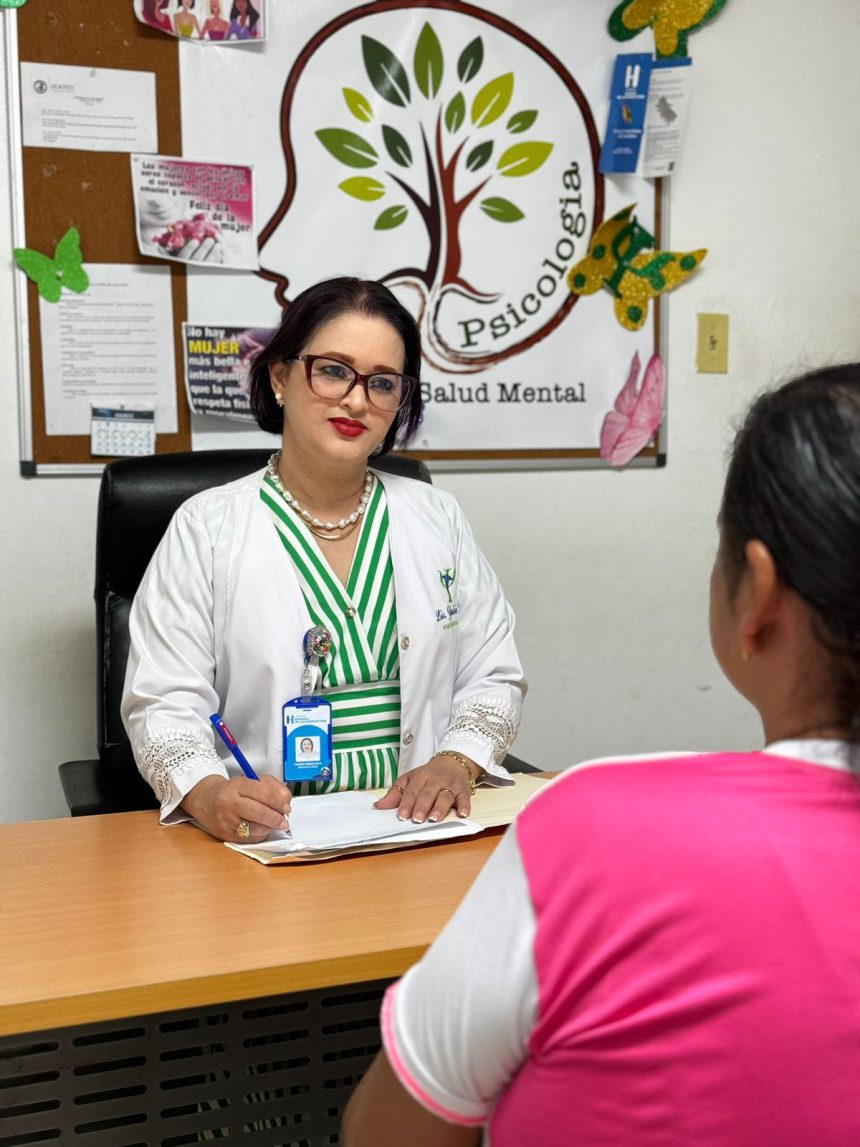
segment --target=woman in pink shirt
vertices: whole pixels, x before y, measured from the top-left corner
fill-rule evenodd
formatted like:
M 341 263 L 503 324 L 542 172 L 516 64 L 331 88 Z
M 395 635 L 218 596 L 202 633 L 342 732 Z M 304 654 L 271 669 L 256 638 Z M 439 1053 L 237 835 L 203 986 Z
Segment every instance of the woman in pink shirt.
M 382 1017 L 384 1048 L 349 1103 L 344 1122 L 345 1147 L 464 1147 L 483 1141 L 495 1147 L 853 1147 L 860 1142 L 860 534 L 860 364 L 816 371 L 756 400 L 736 439 L 719 517 L 720 542 L 711 580 L 710 629 L 714 653 L 729 681 L 757 708 L 763 724 L 764 748 L 757 752 L 676 753 L 588 762 L 560 776 L 529 804 L 507 834 L 453 918 L 422 961 L 387 992 Z

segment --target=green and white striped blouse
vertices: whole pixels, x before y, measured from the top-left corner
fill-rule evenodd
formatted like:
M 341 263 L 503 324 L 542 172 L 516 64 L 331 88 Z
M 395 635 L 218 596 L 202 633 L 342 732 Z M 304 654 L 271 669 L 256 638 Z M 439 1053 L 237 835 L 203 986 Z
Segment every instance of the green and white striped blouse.
M 275 528 L 294 565 L 313 624 L 325 627 L 332 636 L 332 650 L 320 660 L 321 682 L 315 692 L 331 702 L 333 727 L 333 773 L 332 780 L 297 784 L 294 789 L 298 795 L 350 789 L 389 787 L 396 779 L 400 736 L 400 690 L 394 579 L 388 536 L 388 512 L 382 484 L 374 477 L 365 514 L 360 522 L 356 549 L 346 587 L 336 577 L 305 523 L 287 504 L 267 474 L 261 485 L 261 498 L 274 517 Z

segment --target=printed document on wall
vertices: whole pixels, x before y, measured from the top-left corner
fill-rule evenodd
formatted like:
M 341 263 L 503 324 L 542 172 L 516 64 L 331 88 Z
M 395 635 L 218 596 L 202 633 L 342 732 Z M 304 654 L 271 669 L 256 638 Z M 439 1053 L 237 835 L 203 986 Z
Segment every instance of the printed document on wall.
M 157 150 L 156 89 L 154 73 L 119 69 L 97 68 L 21 62 L 21 90 L 23 141 L 26 146 L 113 152 L 152 152 Z
M 89 290 L 81 295 L 65 293 L 53 304 L 40 300 L 40 316 L 47 434 L 62 435 L 90 434 L 93 405 L 117 409 L 155 407 L 156 433 L 177 433 L 176 375 L 173 345 L 173 315 L 170 268 L 114 264 L 86 264 L 90 280 Z

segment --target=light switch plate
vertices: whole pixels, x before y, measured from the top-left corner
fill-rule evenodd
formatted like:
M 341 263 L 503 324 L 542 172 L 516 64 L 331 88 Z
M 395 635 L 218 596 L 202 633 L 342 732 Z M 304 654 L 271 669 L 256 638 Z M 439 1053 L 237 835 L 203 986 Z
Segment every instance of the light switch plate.
M 725 314 L 707 313 L 698 313 L 698 320 L 696 368 L 698 373 L 728 373 L 729 316 Z

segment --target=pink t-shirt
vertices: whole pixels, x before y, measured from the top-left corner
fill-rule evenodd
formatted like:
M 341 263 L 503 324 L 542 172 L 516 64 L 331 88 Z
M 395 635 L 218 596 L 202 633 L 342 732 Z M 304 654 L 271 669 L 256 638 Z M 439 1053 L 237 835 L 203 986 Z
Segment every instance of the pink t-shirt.
M 634 759 L 583 767 L 565 774 L 526 807 L 436 945 L 390 992 L 383 1012 L 383 1033 L 389 1057 L 402 1082 L 424 1105 L 454 1123 L 487 1123 L 491 1147 L 619 1147 L 855 1147 L 860 1135 L 860 781 L 835 762 L 779 755 L 769 752 Z

